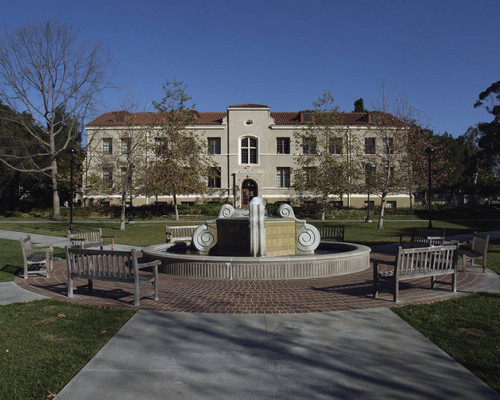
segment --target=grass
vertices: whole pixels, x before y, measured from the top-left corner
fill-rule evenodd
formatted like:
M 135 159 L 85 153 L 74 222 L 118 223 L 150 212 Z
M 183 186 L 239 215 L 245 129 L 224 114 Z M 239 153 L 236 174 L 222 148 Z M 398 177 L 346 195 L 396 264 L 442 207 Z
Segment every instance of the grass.
M 1 380 L 0 399 L 15 399 L 24 400 L 53 398 L 64 386 L 133 315 L 136 310 L 106 309 L 53 300 L 37 301 L 0 306 L 0 374 Z
M 471 371 L 491 387 L 500 392 L 500 294 L 482 293 L 476 293 L 468 296 L 430 304 L 414 305 L 392 308 L 392 310 L 455 359 Z

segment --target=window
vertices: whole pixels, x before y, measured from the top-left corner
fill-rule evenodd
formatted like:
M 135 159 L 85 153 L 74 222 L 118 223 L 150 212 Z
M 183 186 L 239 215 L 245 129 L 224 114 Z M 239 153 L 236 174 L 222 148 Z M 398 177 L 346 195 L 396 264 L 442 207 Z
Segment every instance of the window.
M 277 187 L 287 188 L 290 187 L 290 168 L 288 167 L 277 167 Z
M 128 168 L 126 167 L 121 167 L 121 172 L 124 179 L 126 179 L 126 183 L 129 185 L 133 184 L 132 183 L 132 170 L 128 171 Z
M 106 154 L 112 154 L 112 138 L 104 138 L 103 141 L 103 152 Z
M 367 163 L 365 166 L 365 181 L 366 185 L 372 185 L 376 171 L 376 167 L 371 164 Z
M 112 168 L 108 167 L 104 167 L 103 170 L 103 179 L 109 187 L 112 187 L 113 181 L 113 172 Z
M 277 138 L 277 154 L 290 154 L 290 138 L 286 138 L 281 137 L 283 138 Z
M 316 154 L 316 138 L 314 137 L 307 137 L 303 139 L 303 154 Z
M 155 137 L 155 145 L 159 147 L 160 146 L 164 145 L 166 143 L 166 139 L 164 138 L 157 137 L 156 139 Z
M 221 188 L 221 168 L 219 167 L 210 167 L 209 170 L 208 183 L 208 187 L 213 188 Z
M 375 154 L 375 138 L 365 138 L 365 154 Z
M 245 137 L 241 139 L 241 164 L 257 164 L 257 139 L 255 138 Z
M 221 154 L 221 138 L 219 137 L 209 137 L 208 140 L 208 152 L 211 154 Z
M 331 201 L 330 203 L 330 207 L 337 209 L 343 209 L 343 201 L 341 200 L 339 201 Z
M 369 203 L 369 207 L 370 209 L 374 209 L 375 205 L 374 201 L 370 201 Z M 364 202 L 364 207 L 368 207 L 368 202 L 366 199 Z
M 386 206 L 388 208 L 393 209 L 397 208 L 397 202 L 395 201 L 387 201 Z
M 121 153 L 124 154 L 129 154 L 131 150 L 131 139 L 129 138 L 122 138 L 121 141 Z
M 305 183 L 308 184 L 312 183 L 314 181 L 317 171 L 318 168 L 316 167 L 305 167 L 304 170 Z
M 393 138 L 384 138 L 383 140 L 384 152 L 387 154 L 393 154 L 394 152 L 394 143 Z
M 340 138 L 330 138 L 329 141 L 329 153 L 332 154 L 341 154 L 342 152 L 342 139 Z

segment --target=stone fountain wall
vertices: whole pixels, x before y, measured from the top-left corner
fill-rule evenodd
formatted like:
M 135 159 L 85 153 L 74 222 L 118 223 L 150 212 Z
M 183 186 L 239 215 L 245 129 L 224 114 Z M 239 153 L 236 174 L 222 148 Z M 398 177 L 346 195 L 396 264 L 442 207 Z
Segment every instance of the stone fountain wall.
M 266 218 L 264 205 L 262 199 L 256 197 L 251 201 L 249 210 L 234 209 L 231 205 L 226 204 L 222 207 L 216 220 L 210 221 L 196 229 L 193 235 L 192 243 L 201 254 L 215 254 L 221 256 L 264 257 L 285 256 L 303 254 L 313 254 L 320 242 L 320 233 L 313 225 L 308 224 L 303 220 L 295 218 L 292 207 L 283 203 L 278 210 L 279 218 Z

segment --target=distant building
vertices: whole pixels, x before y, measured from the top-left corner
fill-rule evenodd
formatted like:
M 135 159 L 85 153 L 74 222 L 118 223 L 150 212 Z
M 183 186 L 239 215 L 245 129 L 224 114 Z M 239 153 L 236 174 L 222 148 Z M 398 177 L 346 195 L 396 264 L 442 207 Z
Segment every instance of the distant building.
M 305 199 L 293 189 L 293 172 L 297 167 L 295 159 L 305 148 L 297 143 L 294 133 L 307 127 L 312 115 L 312 111 L 286 112 L 271 112 L 269 106 L 253 104 L 230 105 L 225 112 L 196 112 L 195 124 L 186 128 L 203 137 L 218 166 L 217 174 L 207 177 L 207 185 L 211 190 L 201 195 L 188 195 L 179 197 L 180 203 L 191 204 L 197 202 L 228 201 L 238 207 L 247 208 L 253 196 L 261 196 L 266 203 L 287 202 L 293 205 L 301 204 Z M 131 128 L 124 126 L 123 112 L 111 112 L 103 114 L 87 125 L 88 141 L 94 146 L 88 146 L 87 161 L 89 169 L 111 179 L 113 175 L 112 166 L 101 166 L 93 154 L 98 151 L 110 152 L 119 151 L 122 145 L 121 132 Z M 363 157 L 368 164 L 372 156 L 382 149 L 382 141 L 375 133 L 379 126 L 372 120 L 382 114 L 378 112 L 360 112 L 356 113 L 342 113 L 342 122 L 339 130 L 343 129 L 363 149 L 362 154 L 356 156 Z M 367 193 L 347 193 L 341 198 L 332 195 L 331 204 L 337 206 L 366 207 Z M 392 193 L 387 198 L 387 207 L 408 207 L 410 203 L 408 194 Z M 84 200 L 95 203 L 100 202 L 117 203 L 120 196 L 107 194 L 84 194 Z M 136 113 L 133 118 L 138 127 L 153 125 L 152 113 Z M 150 204 L 156 201 L 171 202 L 171 198 L 167 196 L 148 198 L 139 196 L 134 199 L 134 205 Z M 345 154 L 346 148 L 340 140 L 332 150 L 341 157 Z M 376 204 L 380 201 L 372 194 L 370 200 Z M 154 142 L 154 134 L 147 140 Z M 309 197 L 306 201 L 315 201 Z

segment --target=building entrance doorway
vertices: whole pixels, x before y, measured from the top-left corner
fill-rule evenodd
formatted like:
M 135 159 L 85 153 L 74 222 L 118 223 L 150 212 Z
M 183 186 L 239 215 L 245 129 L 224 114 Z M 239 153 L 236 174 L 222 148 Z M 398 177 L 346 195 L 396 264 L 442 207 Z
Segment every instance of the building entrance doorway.
M 252 180 L 248 179 L 244 181 L 243 180 L 242 186 L 241 199 L 242 199 L 241 203 L 241 207 L 244 208 L 248 208 L 251 200 L 255 197 L 258 196 L 258 187 L 256 182 Z

